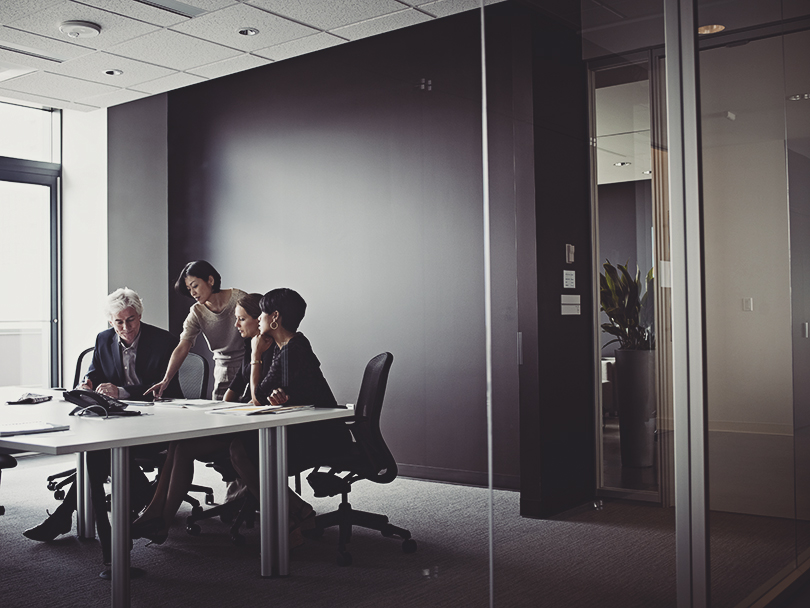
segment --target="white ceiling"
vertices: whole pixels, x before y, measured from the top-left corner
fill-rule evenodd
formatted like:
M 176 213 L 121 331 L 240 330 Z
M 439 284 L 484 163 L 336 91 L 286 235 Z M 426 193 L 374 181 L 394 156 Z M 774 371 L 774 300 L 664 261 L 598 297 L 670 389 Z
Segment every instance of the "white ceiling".
M 82 111 L 92 111 L 185 86 L 478 7 L 480 0 L 0 0 L 0 100 Z M 100 35 L 92 38 L 69 38 L 58 29 L 64 21 L 92 22 L 102 27 Z M 254 36 L 240 35 L 238 29 L 251 26 L 260 32 Z M 115 76 L 104 73 L 112 69 L 123 73 Z M 503 0 L 485 0 L 489 5 Z

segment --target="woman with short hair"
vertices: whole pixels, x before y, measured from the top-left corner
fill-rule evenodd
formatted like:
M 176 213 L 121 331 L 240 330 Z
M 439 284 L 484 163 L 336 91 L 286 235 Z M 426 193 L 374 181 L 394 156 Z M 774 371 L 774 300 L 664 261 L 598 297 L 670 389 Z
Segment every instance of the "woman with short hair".
M 222 400 L 228 387 L 241 365 L 244 355 L 243 341 L 232 322 L 238 299 L 247 293 L 235 288 L 221 289 L 221 276 L 211 264 L 203 260 L 188 262 L 181 272 L 174 287 L 179 294 L 195 300 L 184 323 L 180 341 L 173 353 L 163 380 L 148 389 L 159 399 L 196 342 L 198 335 L 202 334 L 214 356 L 214 386 L 212 399 Z

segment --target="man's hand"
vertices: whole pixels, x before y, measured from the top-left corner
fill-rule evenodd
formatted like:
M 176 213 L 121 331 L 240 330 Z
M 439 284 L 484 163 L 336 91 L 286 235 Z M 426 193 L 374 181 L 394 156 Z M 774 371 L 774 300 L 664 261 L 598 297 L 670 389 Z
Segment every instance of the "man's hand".
M 110 383 L 102 383 L 96 388 L 96 392 L 117 399 L 119 395 L 119 391 L 118 387 Z

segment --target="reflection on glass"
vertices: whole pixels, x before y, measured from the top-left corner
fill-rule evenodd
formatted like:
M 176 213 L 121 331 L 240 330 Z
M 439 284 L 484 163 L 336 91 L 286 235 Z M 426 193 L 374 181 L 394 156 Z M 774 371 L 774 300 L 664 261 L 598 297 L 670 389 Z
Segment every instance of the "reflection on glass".
M 0 385 L 47 386 L 49 370 L 50 318 L 50 189 L 44 186 L 0 181 L 0 257 L 4 262 L 0 267 L 0 284 L 14 291 L 0 300 L 0 350 L 3 354 L 3 364 L 0 368 Z
M 658 499 L 658 458 L 656 440 L 657 403 L 655 370 L 653 212 L 650 89 L 649 66 L 645 63 L 621 65 L 597 71 L 594 76 L 597 199 L 600 270 L 603 276 L 601 294 L 601 375 L 602 397 L 601 452 L 601 487 L 646 492 L 653 501 Z
M 748 605 L 795 566 L 795 532 L 793 343 L 799 331 L 791 315 L 791 271 L 796 272 L 796 255 L 805 249 L 806 233 L 797 235 L 792 192 L 789 201 L 785 146 L 785 87 L 782 37 L 777 36 L 740 45 L 706 50 L 700 53 L 703 171 L 706 352 L 711 545 L 713 606 Z

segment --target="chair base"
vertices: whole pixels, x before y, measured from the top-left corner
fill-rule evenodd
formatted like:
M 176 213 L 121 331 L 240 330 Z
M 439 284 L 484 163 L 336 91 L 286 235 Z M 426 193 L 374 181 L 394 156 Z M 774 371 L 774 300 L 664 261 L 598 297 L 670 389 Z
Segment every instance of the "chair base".
M 353 509 L 345 494 L 343 500 L 336 511 L 320 515 L 315 518 L 315 528 L 304 533 L 308 536 L 321 536 L 326 528 L 339 526 L 338 556 L 337 561 L 338 565 L 347 566 L 352 562 L 351 554 L 347 551 L 346 547 L 351 540 L 353 526 L 379 531 L 384 537 L 391 538 L 395 537 L 402 540 L 402 549 L 404 553 L 412 553 L 416 551 L 417 547 L 416 541 L 412 539 L 410 531 L 390 524 L 388 516 Z
M 186 519 L 186 529 L 188 534 L 195 536 L 200 535 L 201 529 L 197 522 L 218 516 L 223 523 L 231 523 L 230 534 L 232 542 L 236 545 L 243 545 L 246 539 L 238 532 L 243 522 L 247 528 L 253 528 L 255 524 L 255 515 L 258 509 L 254 498 L 249 494 L 206 510 L 192 511 L 191 515 Z

